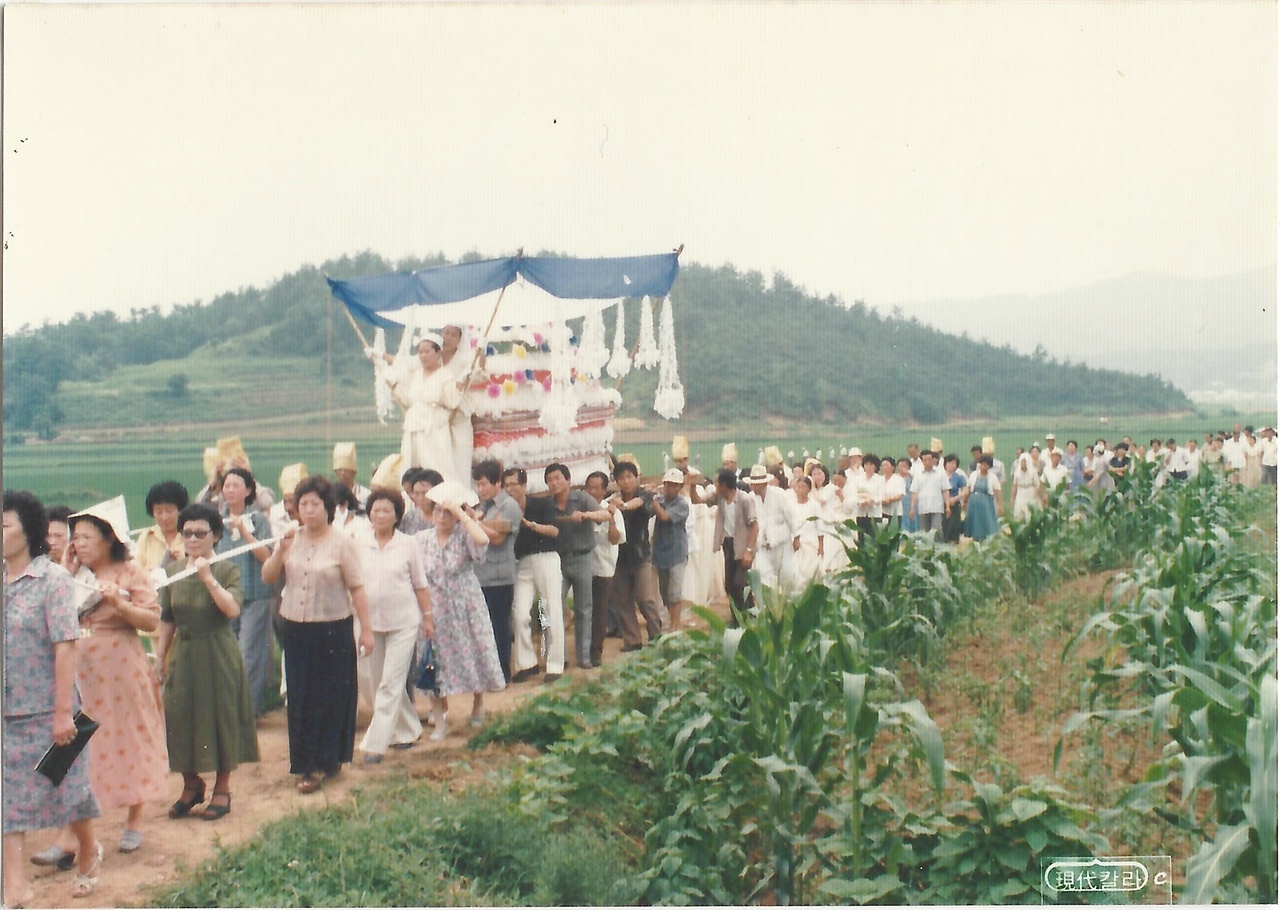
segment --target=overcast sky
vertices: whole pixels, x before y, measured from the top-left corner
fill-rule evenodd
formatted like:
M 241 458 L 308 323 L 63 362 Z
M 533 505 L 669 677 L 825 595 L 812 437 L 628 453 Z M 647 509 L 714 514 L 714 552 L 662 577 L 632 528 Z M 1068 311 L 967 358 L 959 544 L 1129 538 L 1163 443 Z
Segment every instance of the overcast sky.
M 1276 3 L 969 3 L 296 6 L 7 6 L 4 10 L 4 327 L 88 311 L 202 300 L 346 253 L 370 250 L 388 256 L 555 250 L 577 256 L 651 254 L 685 244 L 687 260 L 783 273 L 812 292 L 888 307 L 899 301 L 1053 291 L 1142 270 L 1196 278 L 1232 273 L 1276 262 Z

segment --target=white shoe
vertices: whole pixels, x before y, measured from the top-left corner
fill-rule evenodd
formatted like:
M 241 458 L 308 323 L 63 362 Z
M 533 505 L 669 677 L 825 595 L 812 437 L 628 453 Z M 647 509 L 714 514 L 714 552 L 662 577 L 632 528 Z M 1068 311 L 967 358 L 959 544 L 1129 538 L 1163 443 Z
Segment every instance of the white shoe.
M 447 735 L 447 722 L 442 718 L 437 723 L 429 738 L 432 741 L 442 741 L 446 739 Z
M 485 719 L 485 713 L 483 709 L 477 714 L 473 713 L 470 717 L 470 725 L 474 728 L 480 728 L 484 725 Z

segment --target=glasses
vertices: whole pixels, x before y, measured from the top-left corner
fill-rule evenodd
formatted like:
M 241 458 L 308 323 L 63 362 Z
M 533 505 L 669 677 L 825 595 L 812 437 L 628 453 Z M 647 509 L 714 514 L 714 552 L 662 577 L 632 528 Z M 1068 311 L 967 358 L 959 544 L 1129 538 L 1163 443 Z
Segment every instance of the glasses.
M 209 530 L 189 529 L 184 529 L 180 532 L 183 538 L 192 538 L 197 540 L 201 540 L 208 536 L 210 532 Z

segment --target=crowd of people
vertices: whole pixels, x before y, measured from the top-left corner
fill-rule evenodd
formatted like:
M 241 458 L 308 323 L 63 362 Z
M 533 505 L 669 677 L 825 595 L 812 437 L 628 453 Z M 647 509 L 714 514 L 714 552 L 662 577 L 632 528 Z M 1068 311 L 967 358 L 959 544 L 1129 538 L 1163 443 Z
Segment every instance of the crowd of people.
M 1155 485 L 1187 481 L 1201 470 L 1216 470 L 1246 486 L 1276 483 L 1276 431 L 1239 427 L 1204 439 L 1058 443 L 1052 432 L 1003 464 L 989 436 L 973 446 L 965 462 L 935 439 L 897 455 L 865 453 L 855 446 L 789 462 L 773 445 L 750 468 L 739 465 L 736 444 L 728 443 L 713 477 L 690 466 L 688 440 L 676 436 L 665 471 L 646 481 L 632 455 L 614 457 L 612 470 L 576 479 L 561 462 L 542 467 L 547 494 L 530 496 L 527 469 L 485 461 L 471 465 L 470 484 L 447 478 L 439 468 L 391 456 L 363 488 L 352 443 L 335 446 L 332 477 L 289 464 L 275 492 L 254 476 L 242 447 L 208 467 L 208 485 L 193 497 L 175 480 L 156 482 L 144 503 L 154 523 L 133 540 L 121 496 L 76 513 L 16 490 L 4 493 L 5 624 L 4 881 L 6 906 L 31 899 L 26 862 L 77 870 L 72 896 L 92 894 L 104 853 L 93 821 L 104 808 L 128 807 L 117 849 L 127 853 L 141 848 L 140 815 L 178 773 L 183 783 L 168 816 L 216 821 L 231 812 L 231 777 L 238 765 L 259 760 L 255 718 L 267 708 L 279 651 L 292 774 L 300 793 L 314 793 L 356 757 L 359 704 L 371 715 L 358 747 L 364 763 L 379 764 L 390 750 L 411 748 L 431 725 L 437 743 L 449 735 L 449 697 L 471 695 L 469 725 L 484 726 L 484 694 L 602 665 L 605 638 L 617 636 L 625 653 L 686 626 L 685 606 L 728 598 L 733 622 L 750 608 L 750 571 L 767 587 L 788 595 L 847 564 L 847 549 L 887 526 L 952 542 L 996 535 L 1007 513 L 1016 520 L 1044 504 L 1051 489 L 1107 491 L 1139 461 L 1154 462 Z M 74 711 L 80 707 L 101 726 L 63 784 L 55 787 L 32 769 L 45 748 L 75 736 Z M 24 832 L 58 828 L 52 845 L 28 857 Z M 438 350 L 425 350 L 423 373 L 435 372 Z M 409 447 L 409 455 L 436 451 L 425 438 Z M 422 424 L 452 432 L 443 420 Z

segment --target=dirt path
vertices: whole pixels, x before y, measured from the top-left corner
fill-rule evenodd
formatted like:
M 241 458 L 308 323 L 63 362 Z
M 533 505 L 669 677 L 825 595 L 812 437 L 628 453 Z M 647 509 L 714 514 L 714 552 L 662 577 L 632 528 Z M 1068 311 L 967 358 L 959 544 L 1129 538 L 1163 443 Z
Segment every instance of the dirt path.
M 116 851 L 127 809 L 107 810 L 97 822 L 97 830 L 106 850 L 100 881 L 91 899 L 73 902 L 76 907 L 135 907 L 146 901 L 145 887 L 172 882 L 213 855 L 219 845 L 234 846 L 252 838 L 264 824 L 303 809 L 345 802 L 354 786 L 407 770 L 411 776 L 436 781 L 452 779 L 454 765 L 464 756 L 474 777 L 477 767 L 504 761 L 507 752 L 495 750 L 490 756 L 466 751 L 466 742 L 474 731 L 466 722 L 470 708 L 470 696 L 453 699 L 450 714 L 455 719 L 444 742 L 429 742 L 428 735 L 433 728 L 425 726 L 423 738 L 410 750 L 391 750 L 379 766 L 363 766 L 357 740 L 356 760 L 318 793 L 304 796 L 295 790 L 296 779 L 288 774 L 288 747 L 285 711 L 277 708 L 258 721 L 260 763 L 240 766 L 232 776 L 232 813 L 214 823 L 195 818 L 170 820 L 167 816 L 168 805 L 182 793 L 182 776 L 173 773 L 163 796 L 147 804 L 141 829 L 145 843 L 136 853 L 122 854 Z M 72 907 L 70 891 L 74 873 L 30 867 L 36 898 L 31 907 Z M 510 711 L 524 700 L 546 690 L 540 677 L 485 696 L 486 714 L 490 717 Z M 54 831 L 28 833 L 28 851 L 37 852 L 52 842 Z M 605 667 L 622 658 L 619 638 L 606 639 L 604 655 Z M 600 669 L 585 671 L 569 668 L 565 678 L 598 676 Z M 361 735 L 369 717 L 362 713 L 358 724 Z M 426 716 L 426 700 L 419 700 L 420 715 Z

